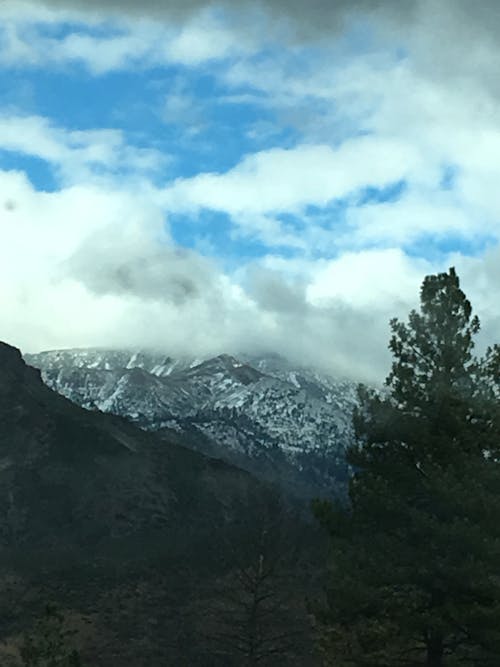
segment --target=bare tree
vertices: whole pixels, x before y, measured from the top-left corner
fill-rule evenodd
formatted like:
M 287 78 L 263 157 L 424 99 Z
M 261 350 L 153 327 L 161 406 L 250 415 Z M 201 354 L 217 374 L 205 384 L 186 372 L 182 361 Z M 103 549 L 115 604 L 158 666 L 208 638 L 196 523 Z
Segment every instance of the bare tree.
M 270 500 L 259 501 L 248 511 L 236 539 L 233 532 L 231 543 L 223 545 L 222 552 L 226 554 L 226 574 L 217 581 L 203 619 L 203 631 L 216 664 L 227 665 L 237 664 L 247 667 L 284 664 L 293 665 L 296 659 L 298 664 L 305 665 L 304 650 L 307 640 L 309 619 L 299 577 L 301 544 L 299 535 L 294 533 L 298 522 L 277 496 Z

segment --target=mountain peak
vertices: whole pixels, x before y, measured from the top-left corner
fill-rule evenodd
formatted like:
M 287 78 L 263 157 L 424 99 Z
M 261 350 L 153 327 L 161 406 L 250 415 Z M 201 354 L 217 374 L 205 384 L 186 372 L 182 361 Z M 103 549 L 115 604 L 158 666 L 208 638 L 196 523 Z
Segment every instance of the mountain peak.
M 7 388 L 14 383 L 18 383 L 20 379 L 30 376 L 35 377 L 41 385 L 40 371 L 36 369 L 27 366 L 19 349 L 4 342 L 0 341 L 0 388 Z
M 4 342 L 0 341 L 0 362 L 2 365 L 7 363 L 15 365 L 16 364 L 24 366 L 24 362 L 21 353 L 19 349 L 8 344 Z
M 194 366 L 189 371 L 191 375 L 222 373 L 231 377 L 239 383 L 245 385 L 251 384 L 257 382 L 264 377 L 262 373 L 246 363 L 241 361 L 229 354 L 221 354 L 216 357 L 205 360 Z

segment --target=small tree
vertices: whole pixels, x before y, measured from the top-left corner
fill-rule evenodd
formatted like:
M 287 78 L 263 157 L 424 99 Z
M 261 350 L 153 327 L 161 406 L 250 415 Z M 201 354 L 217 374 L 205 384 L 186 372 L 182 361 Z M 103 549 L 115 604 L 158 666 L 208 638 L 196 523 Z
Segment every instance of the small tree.
M 284 609 L 283 593 L 279 589 L 275 580 L 275 563 L 262 553 L 245 567 L 238 567 L 221 582 L 223 589 L 212 605 L 211 611 L 216 624 L 210 638 L 216 655 L 226 655 L 237 659 L 239 664 L 250 667 L 255 665 L 266 664 L 272 659 L 277 665 L 288 655 L 293 645 L 291 628 L 284 625 L 279 617 L 283 615 Z
M 425 665 L 433 667 L 456 663 L 475 665 L 497 664 L 500 651 L 500 475 L 498 460 L 500 433 L 497 402 L 498 348 L 490 349 L 483 360 L 473 357 L 474 337 L 480 327 L 461 288 L 454 269 L 449 272 L 427 277 L 422 285 L 420 312 L 411 311 L 407 325 L 395 319 L 391 321 L 392 337 L 389 346 L 395 358 L 383 393 L 359 387 L 360 406 L 355 417 L 357 443 L 347 454 L 355 473 L 350 484 L 350 503 L 347 509 L 321 502 L 315 503 L 315 512 L 332 536 L 331 570 L 324 613 L 320 615 L 325 625 L 322 636 L 327 655 L 335 657 L 334 665 Z
M 304 655 L 308 650 L 307 612 L 298 575 L 301 550 L 300 536 L 294 532 L 298 524 L 296 515 L 286 507 L 279 497 L 270 494 L 270 498 L 255 499 L 252 506 L 243 510 L 239 527 L 234 524 L 225 544 L 221 545 L 226 573 L 216 583 L 216 587 L 209 592 L 210 600 L 204 628 L 211 660 L 218 660 L 217 664 L 237 665 L 243 667 L 306 664 Z

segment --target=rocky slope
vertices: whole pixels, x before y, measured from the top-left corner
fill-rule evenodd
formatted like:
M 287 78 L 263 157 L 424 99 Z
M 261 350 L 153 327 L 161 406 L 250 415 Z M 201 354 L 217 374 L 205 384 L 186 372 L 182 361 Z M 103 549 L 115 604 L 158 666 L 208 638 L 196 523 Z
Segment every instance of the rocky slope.
M 202 360 L 177 360 L 149 353 L 89 349 L 46 352 L 25 357 L 31 364 L 41 369 L 44 380 L 49 386 L 81 406 L 123 416 L 147 430 L 156 431 L 173 440 L 179 436 L 193 448 L 224 459 L 265 477 L 292 485 L 296 491 L 308 493 L 327 488 L 334 493 L 344 490 L 347 473 L 344 457 L 344 449 L 352 440 L 352 410 L 355 403 L 355 386 L 305 369 L 295 368 L 279 357 L 237 359 L 228 355 Z

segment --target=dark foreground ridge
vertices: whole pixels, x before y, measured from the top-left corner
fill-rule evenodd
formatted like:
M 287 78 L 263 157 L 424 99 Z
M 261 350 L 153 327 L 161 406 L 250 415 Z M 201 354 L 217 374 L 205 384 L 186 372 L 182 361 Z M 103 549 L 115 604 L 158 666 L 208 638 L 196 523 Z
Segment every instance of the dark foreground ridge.
M 235 468 L 170 443 L 159 443 L 155 437 L 136 428 L 121 418 L 83 410 L 44 386 L 38 371 L 25 364 L 18 350 L 2 343 L 0 347 L 0 479 L 5 501 L 0 511 L 0 541 L 5 547 L 27 542 L 34 545 L 101 546 L 107 542 L 141 531 L 167 531 L 173 538 L 182 514 L 183 523 L 188 517 L 192 526 L 210 528 L 211 524 L 230 516 L 233 503 L 242 502 L 256 485 L 249 475 Z

